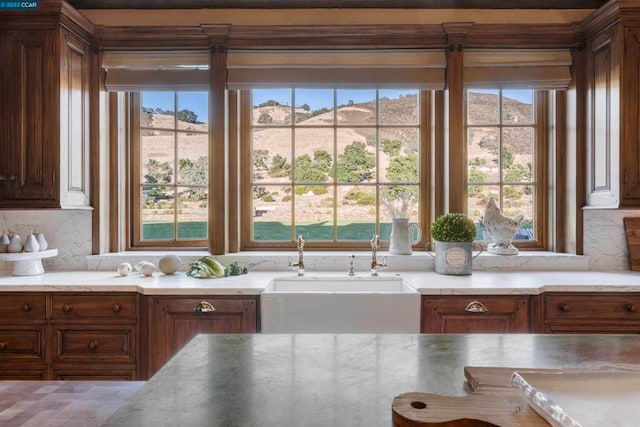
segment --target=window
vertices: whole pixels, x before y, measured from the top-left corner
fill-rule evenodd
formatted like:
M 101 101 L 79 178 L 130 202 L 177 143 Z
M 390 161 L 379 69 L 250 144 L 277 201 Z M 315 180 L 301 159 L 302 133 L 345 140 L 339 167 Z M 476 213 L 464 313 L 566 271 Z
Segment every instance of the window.
M 246 139 L 250 142 L 251 167 L 245 174 L 251 189 L 250 207 L 245 212 L 250 232 L 243 240 L 245 247 L 288 247 L 301 234 L 309 247 L 366 247 L 374 234 L 388 241 L 393 217 L 405 217 L 415 224 L 425 219 L 419 213 L 425 201 L 421 191 L 427 171 L 421 155 L 424 133 L 421 128 L 420 100 L 421 92 L 417 90 L 367 89 L 255 89 L 251 91 L 251 125 Z
M 187 246 L 207 247 L 209 130 L 208 125 L 208 92 L 140 92 L 132 94 L 132 207 L 132 246 L 143 247 Z
M 542 246 L 544 186 L 544 173 L 542 160 L 545 146 L 545 132 L 539 124 L 540 118 L 544 116 L 545 100 L 544 93 L 528 90 L 492 90 L 470 89 L 466 91 L 466 127 L 468 170 L 467 194 L 468 198 L 468 215 L 477 223 L 483 240 L 491 239 L 482 225 L 485 206 L 489 198 L 493 197 L 506 216 L 524 215 L 524 220 L 514 242 L 529 242 L 530 247 Z

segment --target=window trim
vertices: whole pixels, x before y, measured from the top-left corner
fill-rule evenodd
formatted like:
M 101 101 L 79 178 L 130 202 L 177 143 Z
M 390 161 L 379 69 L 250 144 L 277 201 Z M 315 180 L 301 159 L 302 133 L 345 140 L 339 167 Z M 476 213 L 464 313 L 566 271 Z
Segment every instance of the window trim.
M 140 113 L 141 109 L 141 92 L 130 92 L 129 112 L 130 124 L 130 156 L 129 169 L 130 175 L 129 196 L 129 233 L 127 241 L 127 250 L 172 249 L 203 249 L 207 248 L 208 240 L 208 236 L 202 239 L 180 240 L 143 240 L 141 235 L 142 225 L 141 213 L 142 209 L 141 204 L 140 189 L 143 183 L 141 181 L 141 134 L 140 129 L 141 117 Z M 177 171 L 175 171 L 175 178 L 177 181 Z M 178 186 L 176 182 L 172 186 Z M 208 197 L 208 204 L 211 199 Z
M 552 160 L 549 156 L 550 111 L 553 111 L 549 104 L 551 97 L 548 90 L 534 90 L 534 126 L 535 140 L 534 163 L 536 190 L 533 213 L 535 217 L 534 238 L 529 241 L 513 241 L 512 244 L 520 250 L 533 251 L 546 251 L 549 247 L 548 229 L 549 225 L 549 165 Z M 474 89 L 465 86 L 463 106 L 463 125 L 464 143 L 467 144 L 468 132 L 467 119 L 468 115 L 467 106 L 467 89 Z M 468 184 L 465 182 L 465 212 L 468 212 Z M 486 87 L 489 89 L 503 90 L 501 88 Z M 468 170 L 468 154 L 465 163 Z M 468 176 L 464 180 L 468 182 Z
M 258 250 L 262 251 L 290 249 L 296 249 L 295 239 L 288 241 L 269 241 L 261 242 L 252 240 L 252 207 L 251 168 L 242 166 L 251 164 L 251 114 L 252 110 L 250 90 L 240 90 L 240 98 L 239 119 L 240 125 L 240 144 L 241 193 L 240 197 L 241 213 L 240 250 L 247 251 Z M 418 159 L 421 176 L 419 176 L 419 189 L 418 218 L 425 219 L 419 223 L 422 235 L 419 242 L 414 245 L 414 250 L 422 250 L 429 239 L 430 228 L 432 175 L 431 152 L 433 143 L 432 120 L 432 90 L 418 90 L 419 100 L 419 122 L 417 126 L 419 137 L 418 143 L 420 147 Z M 305 243 L 305 249 L 314 250 L 336 251 L 347 250 L 371 250 L 370 242 L 364 241 L 340 241 L 309 241 Z M 387 250 L 389 245 L 389 240 L 380 240 L 380 249 Z

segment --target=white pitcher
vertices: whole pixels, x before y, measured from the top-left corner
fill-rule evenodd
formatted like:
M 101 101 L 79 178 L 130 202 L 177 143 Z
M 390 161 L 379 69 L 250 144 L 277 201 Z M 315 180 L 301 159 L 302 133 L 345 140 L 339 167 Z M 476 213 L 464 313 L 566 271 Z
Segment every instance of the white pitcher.
M 412 245 L 418 243 L 421 237 L 421 230 L 416 223 L 409 224 L 409 218 L 394 218 L 390 238 L 389 253 L 397 255 L 412 255 Z

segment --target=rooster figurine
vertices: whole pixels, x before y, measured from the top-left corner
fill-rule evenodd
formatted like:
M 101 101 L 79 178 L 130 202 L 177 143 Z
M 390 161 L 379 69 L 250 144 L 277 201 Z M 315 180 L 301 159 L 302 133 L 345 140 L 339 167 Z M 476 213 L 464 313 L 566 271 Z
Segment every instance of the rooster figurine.
M 508 217 L 502 214 L 493 198 L 490 197 L 485 209 L 484 220 L 484 224 L 493 241 L 487 248 L 488 252 L 500 255 L 513 255 L 518 254 L 518 249 L 512 245 L 512 241 L 519 229 L 523 218 L 522 214 L 512 217 Z

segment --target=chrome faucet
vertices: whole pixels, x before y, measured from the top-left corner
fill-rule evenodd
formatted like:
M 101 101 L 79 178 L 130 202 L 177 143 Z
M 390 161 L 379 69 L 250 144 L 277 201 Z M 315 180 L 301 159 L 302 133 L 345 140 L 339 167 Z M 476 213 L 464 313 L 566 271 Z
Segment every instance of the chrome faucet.
M 289 257 L 289 263 L 288 267 L 293 269 L 297 269 L 297 276 L 304 276 L 305 268 L 304 270 L 303 250 L 305 241 L 300 234 L 297 240 L 298 260 L 295 264 L 292 261 L 292 257 Z
M 355 276 L 355 268 L 354 266 L 355 254 L 352 254 L 350 257 L 349 268 L 348 272 L 348 276 Z
M 377 261 L 377 251 L 379 248 L 379 235 L 375 234 L 370 242 L 372 250 L 371 267 L 371 276 L 378 276 L 378 270 L 382 269 L 387 267 L 387 259 L 386 255 L 382 260 L 382 264 Z

